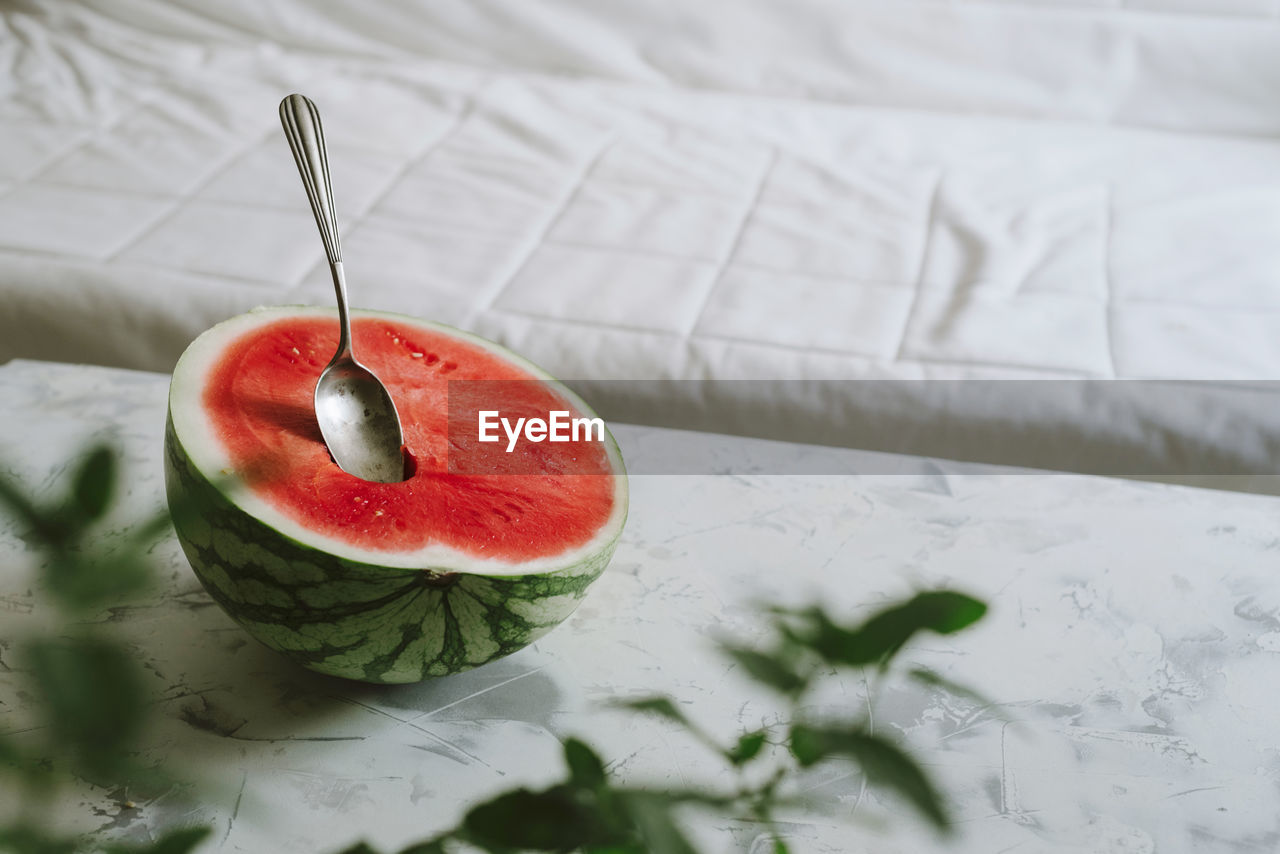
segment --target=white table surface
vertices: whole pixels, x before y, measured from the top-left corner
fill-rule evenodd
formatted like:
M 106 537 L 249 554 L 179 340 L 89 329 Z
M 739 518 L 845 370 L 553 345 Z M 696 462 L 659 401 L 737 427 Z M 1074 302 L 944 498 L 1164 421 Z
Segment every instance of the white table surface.
M 947 585 L 988 599 L 992 611 L 976 629 L 948 638 L 927 637 L 904 656 L 974 686 L 1001 705 L 1000 713 L 905 685 L 889 685 L 878 700 L 876 724 L 908 740 L 952 799 L 960 833 L 945 848 L 896 801 L 863 791 L 858 776 L 835 764 L 814 781 L 839 801 L 853 824 L 818 817 L 785 825 L 792 850 L 820 852 L 1272 852 L 1280 846 L 1280 498 L 1056 474 L 951 474 L 949 464 L 904 460 L 902 475 L 642 475 L 633 476 L 631 517 L 614 561 L 571 620 L 528 649 L 467 674 L 395 688 L 363 686 L 308 674 L 250 640 L 203 592 L 172 538 L 156 550 L 165 578 L 153 596 L 106 613 L 137 650 L 159 699 L 145 757 L 178 763 L 202 783 L 196 804 L 180 790 L 126 807 L 131 794 L 81 786 L 65 789 L 55 809 L 61 825 L 136 840 L 176 823 L 204 821 L 216 829 L 204 852 L 327 852 L 361 838 L 389 849 L 450 825 L 477 799 L 517 785 L 544 785 L 560 774 L 558 738 L 579 735 L 599 749 L 614 774 L 629 782 L 713 779 L 717 766 L 670 725 L 602 708 L 609 698 L 668 692 L 699 722 L 724 736 L 771 721 L 779 706 L 715 653 L 710 639 L 723 631 L 750 640 L 759 629 L 753 602 L 825 603 L 850 617 L 915 588 Z M 161 448 L 167 376 L 17 361 L 0 367 L 0 468 L 47 489 L 86 436 L 114 436 L 128 455 L 128 511 L 140 514 L 162 501 Z M 22 730 L 28 713 L 3 643 L 40 622 L 47 605 L 32 584 L 32 562 L 5 520 L 0 532 L 0 732 Z M 638 460 L 691 438 L 669 431 L 614 425 L 625 453 Z M 696 831 L 709 852 L 753 850 L 758 828 L 701 823 Z M 692 437 L 748 470 L 752 443 L 727 438 Z M 823 702 L 862 704 L 866 688 L 853 678 L 825 692 Z M 847 470 L 853 452 L 794 447 L 807 466 L 829 454 L 833 470 Z

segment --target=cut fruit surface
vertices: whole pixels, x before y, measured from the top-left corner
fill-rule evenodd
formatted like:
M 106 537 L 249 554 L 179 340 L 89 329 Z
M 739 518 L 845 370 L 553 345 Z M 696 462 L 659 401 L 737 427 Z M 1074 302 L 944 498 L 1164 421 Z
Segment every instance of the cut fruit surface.
M 613 473 L 605 442 L 520 443 L 510 452 L 479 442 L 476 424 L 450 423 L 450 388 L 459 396 L 474 382 L 480 392 L 526 390 L 517 406 L 507 395 L 491 404 L 504 413 L 566 411 L 582 416 L 557 390 L 524 368 L 468 340 L 394 319 L 364 317 L 353 319 L 353 338 L 361 358 L 388 387 L 400 413 L 413 474 L 403 483 L 379 484 L 352 477 L 332 463 L 316 425 L 312 401 L 315 382 L 337 344 L 334 324 L 329 318 L 293 317 L 254 327 L 230 343 L 209 374 L 201 403 L 237 471 L 258 463 L 272 474 L 254 487 L 270 503 L 312 530 L 366 549 L 409 553 L 437 543 L 467 554 L 519 560 L 542 557 L 584 545 L 609 518 L 615 501 L 612 479 L 581 473 L 547 478 L 570 461 L 599 475 Z M 539 474 L 457 473 L 461 460 L 478 455 L 491 457 L 493 448 L 512 472 L 538 471 Z

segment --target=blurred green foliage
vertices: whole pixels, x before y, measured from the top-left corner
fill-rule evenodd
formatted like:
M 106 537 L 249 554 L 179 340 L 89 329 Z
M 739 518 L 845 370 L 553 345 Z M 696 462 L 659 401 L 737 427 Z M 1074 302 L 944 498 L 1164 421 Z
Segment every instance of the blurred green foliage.
M 764 609 L 770 642 L 758 648 L 722 641 L 720 650 L 750 678 L 785 700 L 789 714 L 777 724 L 720 738 L 699 728 L 668 696 L 643 697 L 617 704 L 634 712 L 655 716 L 684 730 L 724 763 L 737 785 L 724 791 L 621 786 L 610 778 L 598 753 L 572 737 L 564 743 L 564 780 L 545 789 L 516 788 L 472 807 L 455 829 L 403 849 L 397 854 L 442 854 L 477 849 L 495 854 L 524 851 L 579 852 L 586 854 L 698 854 L 679 817 L 688 808 L 760 824 L 772 833 L 774 854 L 787 854 L 789 848 L 775 821 L 779 813 L 832 807 L 797 795 L 803 776 L 822 763 L 842 761 L 855 763 L 868 784 L 895 794 L 944 835 L 951 829 L 946 802 L 921 765 L 895 739 L 875 730 L 865 705 L 843 717 L 811 718 L 806 701 L 822 682 L 848 671 L 879 677 L 893 676 L 896 656 L 918 633 L 952 634 L 982 619 L 987 606 L 973 598 L 953 591 L 929 591 L 882 609 L 859 623 L 845 626 L 819 607 Z M 109 447 L 94 447 L 74 466 L 67 489 L 53 502 L 38 503 L 17 486 L 0 478 L 0 506 L 18 521 L 24 539 L 42 559 L 43 582 L 59 618 L 48 634 L 21 640 L 16 659 L 37 702 L 43 737 L 32 746 L 0 735 L 0 771 L 33 803 L 44 801 L 68 774 L 102 785 L 131 785 L 154 779 L 154 771 L 137 766 L 133 751 L 150 709 L 145 684 L 134 656 L 90 616 L 143 591 L 154 573 L 147 550 L 170 529 L 164 513 L 133 526 L 121 542 L 105 548 L 102 527 L 118 491 L 117 458 Z M 208 827 L 179 828 L 146 845 L 132 847 L 53 834 L 25 815 L 19 824 L 0 828 L 0 852 L 19 854 L 188 854 L 208 836 Z M 928 670 L 913 667 L 903 675 L 931 690 L 947 691 L 985 705 L 979 695 Z M 379 854 L 364 842 L 341 854 Z
M 160 780 L 157 771 L 138 765 L 134 748 L 148 721 L 149 700 L 140 666 L 128 649 L 112 636 L 108 625 L 91 618 L 105 608 L 117 606 L 144 591 L 154 574 L 147 551 L 169 528 L 167 514 L 159 514 L 135 526 L 109 548 L 105 521 L 119 490 L 118 456 L 109 446 L 91 448 L 73 467 L 66 489 L 52 501 L 39 502 L 17 485 L 0 477 L 0 507 L 18 522 L 20 535 L 40 560 L 42 585 L 57 613 L 45 633 L 14 640 L 14 662 L 37 706 L 37 729 L 22 741 L 0 735 L 0 774 L 24 805 L 30 805 L 14 825 L 0 827 L 0 850 L 21 854 L 75 854 L 92 850 L 110 854 L 186 854 L 208 835 L 208 828 L 183 828 L 142 846 L 124 846 L 51 832 L 42 805 L 51 802 L 58 787 L 74 776 L 104 786 L 148 786 Z
M 720 650 L 754 681 L 781 695 L 789 703 L 789 715 L 777 725 L 743 732 L 723 742 L 694 723 L 669 696 L 649 696 L 618 704 L 632 711 L 654 715 L 680 727 L 723 761 L 738 782 L 731 790 L 638 788 L 616 785 L 605 772 L 603 760 L 583 742 L 573 739 L 564 743 L 565 780 L 544 790 L 515 789 L 471 809 L 456 829 L 403 849 L 397 854 L 443 854 L 464 849 L 503 854 L 520 851 L 581 852 L 585 854 L 698 854 L 679 821 L 682 809 L 706 809 L 720 818 L 755 822 L 771 830 L 774 854 L 787 854 L 789 848 L 775 821 L 780 812 L 811 811 L 834 806 L 796 795 L 802 778 L 812 767 L 831 761 L 850 761 L 859 768 L 868 783 L 898 796 L 944 836 L 951 828 L 946 801 L 921 765 L 895 739 L 875 731 L 865 706 L 845 718 L 811 719 L 806 701 L 824 680 L 837 678 L 841 670 L 889 672 L 898 653 L 919 633 L 951 634 L 974 624 L 986 613 L 985 603 L 961 593 L 931 590 L 881 610 L 859 624 L 843 626 L 818 607 L 769 610 L 771 644 L 759 649 L 722 641 Z M 922 668 L 913 668 L 906 675 L 932 689 L 953 692 L 985 705 L 977 694 Z M 341 854 L 379 854 L 363 842 Z

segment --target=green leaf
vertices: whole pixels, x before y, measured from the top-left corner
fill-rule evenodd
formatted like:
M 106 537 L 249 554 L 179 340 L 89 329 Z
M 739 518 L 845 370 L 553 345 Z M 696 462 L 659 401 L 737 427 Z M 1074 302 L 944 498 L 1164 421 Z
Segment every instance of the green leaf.
M 759 730 L 742 734 L 733 748 L 726 753 L 726 757 L 733 765 L 741 765 L 749 761 L 758 755 L 766 743 L 767 731 Z
M 134 662 L 122 648 L 100 640 L 85 637 L 60 640 L 39 639 L 29 643 L 25 652 L 31 675 L 43 704 L 44 717 L 57 744 L 73 757 L 82 770 L 96 777 L 104 776 L 111 779 L 128 767 L 126 751 L 142 728 L 147 707 L 141 675 Z
M 837 752 L 836 747 L 825 740 L 825 733 L 805 725 L 797 724 L 792 726 L 789 735 L 789 746 L 792 753 L 802 767 L 809 767 Z
M 639 712 L 654 714 L 685 726 L 689 726 L 690 722 L 670 698 L 664 696 L 656 695 L 636 699 L 615 701 L 613 705 Z
M 1003 717 L 999 712 L 999 706 L 984 695 L 973 689 L 942 676 L 934 671 L 924 668 L 916 667 L 907 672 L 909 677 L 927 686 L 938 688 L 956 696 L 967 699 L 984 708 L 995 708 L 995 717 Z
M 789 854 L 789 849 L 781 837 L 775 836 L 773 840 L 774 844 L 774 854 Z
M 365 842 L 361 841 L 343 850 L 340 854 L 378 854 L 377 850 L 373 848 Z
M 39 527 L 43 520 L 43 516 L 33 502 L 22 492 L 20 488 L 4 477 L 0 477 L 0 504 L 6 505 L 10 514 L 14 516 L 27 525 L 34 528 Z
M 26 825 L 0 827 L 0 852 L 12 852 L 12 854 L 73 854 L 81 846 L 78 839 L 60 839 L 47 836 L 41 831 Z
M 987 605 L 978 599 L 958 592 L 941 590 L 920 592 L 902 608 L 920 627 L 941 634 L 951 634 L 970 626 L 983 617 L 987 610 Z
M 99 553 L 66 552 L 55 556 L 46 570 L 46 582 L 49 592 L 55 596 L 64 607 L 84 611 L 118 603 L 145 588 L 152 578 L 151 568 L 143 555 L 131 549 L 114 555 L 104 556 Z
M 130 533 L 130 546 L 136 550 L 140 551 L 146 548 L 158 539 L 172 533 L 172 518 L 168 509 L 162 509 L 133 527 Z M 178 501 L 192 501 L 189 495 L 182 499 L 175 499 L 176 513 L 190 513 Z
M 786 694 L 797 694 L 808 685 L 808 678 L 797 670 L 793 663 L 785 660 L 780 656 L 771 655 L 748 648 L 725 644 L 721 646 L 722 651 L 742 666 L 754 680 Z
M 536 792 L 522 788 L 503 794 L 488 802 L 477 806 L 467 813 L 463 823 L 468 839 L 486 847 L 502 849 L 532 849 L 542 851 L 568 851 L 591 844 L 607 842 L 610 834 L 590 805 L 579 799 L 573 790 L 565 786 L 556 786 L 546 790 Z
M 669 697 L 656 695 L 636 699 L 615 701 L 613 705 L 633 711 L 657 715 L 679 725 L 692 735 L 717 752 L 721 752 L 722 747 L 684 714 Z
M 717 794 L 711 790 L 691 787 L 682 789 L 617 788 L 611 791 L 623 800 L 638 797 L 658 799 L 672 807 L 689 804 L 710 809 L 726 809 L 737 803 L 739 797 L 727 795 Z
M 444 837 L 432 840 L 416 843 L 400 850 L 397 854 L 446 854 L 444 843 L 452 834 L 449 834 Z
M 631 791 L 626 794 L 624 804 L 643 843 L 643 850 L 655 854 L 697 854 L 696 850 L 686 837 L 676 821 L 672 809 L 677 802 L 658 792 Z
M 0 736 L 0 769 L 12 769 L 21 764 L 22 760 L 22 754 L 11 740 L 6 737 Z
M 903 647 L 916 632 L 927 630 L 942 634 L 950 634 L 970 625 L 985 614 L 986 605 L 977 599 L 951 591 L 931 591 L 918 594 L 909 600 L 876 613 L 862 624 L 853 628 L 845 628 L 836 624 L 819 607 L 793 612 L 780 612 L 800 625 L 793 629 L 783 620 L 783 629 L 788 638 L 815 651 L 829 663 L 856 666 L 885 663 Z
M 602 787 L 606 781 L 605 769 L 601 760 L 595 752 L 583 742 L 575 738 L 571 738 L 564 743 L 565 760 L 569 769 L 572 783 L 579 787 L 593 790 Z
M 57 520 L 37 507 L 35 503 L 22 492 L 21 487 L 0 476 L 0 505 L 6 506 L 10 515 L 16 518 L 27 530 L 21 532 L 22 538 L 33 545 L 58 548 L 64 545 L 65 533 Z
M 615 701 L 611 704 L 638 712 L 655 714 L 680 725 L 687 732 L 715 753 L 723 756 L 726 752 L 724 746 L 685 715 L 669 697 L 656 695 L 636 699 Z
M 132 845 L 113 845 L 104 849 L 104 854 L 190 854 L 211 832 L 210 827 L 192 827 L 172 831 L 151 843 L 138 846 Z
M 817 727 L 797 723 L 791 728 L 790 739 L 792 752 L 803 767 L 808 767 L 824 759 L 835 756 L 846 756 L 857 762 L 870 784 L 896 790 L 938 829 L 946 830 L 948 821 L 941 797 L 919 765 L 899 747 L 882 737 L 869 734 L 861 730 Z
M 116 483 L 117 458 L 115 452 L 108 446 L 98 446 L 91 451 L 78 469 L 73 482 L 72 497 L 74 504 L 85 521 L 95 521 L 103 515 L 109 506 Z

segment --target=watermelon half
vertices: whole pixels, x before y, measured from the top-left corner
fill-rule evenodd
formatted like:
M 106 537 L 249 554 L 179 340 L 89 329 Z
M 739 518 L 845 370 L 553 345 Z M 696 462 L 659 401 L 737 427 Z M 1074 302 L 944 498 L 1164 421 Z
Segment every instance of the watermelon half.
M 329 457 L 315 420 L 311 397 L 319 375 L 337 346 L 337 312 L 305 306 L 253 310 L 207 330 L 188 347 L 172 373 L 165 444 L 166 486 L 177 535 L 196 574 L 213 598 L 256 639 L 318 672 L 375 683 L 409 682 L 469 669 L 520 649 L 568 617 L 611 558 L 626 519 L 629 490 L 620 454 L 607 428 L 560 443 L 524 441 L 508 453 L 506 441 L 481 443 L 471 419 L 478 409 L 571 412 L 576 417 L 594 417 L 583 401 L 532 364 L 490 341 L 441 325 L 389 313 L 353 312 L 354 351 L 390 389 L 404 428 L 408 479 L 400 483 L 373 483 L 345 473 Z

